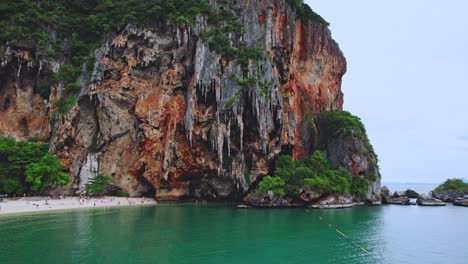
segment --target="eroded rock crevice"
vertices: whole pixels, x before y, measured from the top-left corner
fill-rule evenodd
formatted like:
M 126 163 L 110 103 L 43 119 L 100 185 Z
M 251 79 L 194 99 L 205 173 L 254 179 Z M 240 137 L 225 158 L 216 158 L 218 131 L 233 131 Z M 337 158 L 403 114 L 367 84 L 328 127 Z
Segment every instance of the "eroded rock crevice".
M 341 78 L 346 71 L 346 60 L 326 25 L 299 19 L 293 9 L 280 0 L 266 1 L 227 1 L 238 18 L 243 29 L 242 34 L 228 34 L 229 42 L 242 50 L 260 50 L 263 56 L 241 63 L 239 57 L 229 57 L 215 50 L 202 37 L 203 33 L 215 28 L 206 16 L 198 16 L 193 25 L 178 25 L 165 21 L 153 21 L 145 26 L 128 25 L 119 31 L 108 35 L 94 52 L 96 58 L 89 83 L 83 82 L 77 102 L 67 113 L 59 113 L 55 105 L 63 89 L 60 85 L 50 85 L 48 95 L 44 100 L 35 84 L 45 82 L 46 77 L 57 71 L 62 61 L 42 61 L 34 67 L 27 63 L 28 51 L 6 45 L 0 49 L 2 65 L 0 69 L 0 130 L 3 134 L 22 138 L 38 136 L 50 139 L 51 151 L 60 157 L 74 179 L 73 184 L 68 187 L 70 193 L 83 190 L 84 185 L 98 167 L 99 171 L 112 176 L 112 183 L 134 196 L 151 193 L 161 200 L 202 199 L 237 199 L 244 196 L 260 178 L 271 173 L 276 159 L 281 154 L 291 154 L 296 158 L 303 158 L 316 149 L 317 129 L 310 118 L 316 113 L 323 111 L 342 110 Z M 334 164 L 345 167 L 357 175 L 364 175 L 373 163 L 363 153 L 365 146 L 348 139 L 337 139 L 327 146 L 326 151 Z M 220 11 L 219 1 L 210 1 L 214 9 Z

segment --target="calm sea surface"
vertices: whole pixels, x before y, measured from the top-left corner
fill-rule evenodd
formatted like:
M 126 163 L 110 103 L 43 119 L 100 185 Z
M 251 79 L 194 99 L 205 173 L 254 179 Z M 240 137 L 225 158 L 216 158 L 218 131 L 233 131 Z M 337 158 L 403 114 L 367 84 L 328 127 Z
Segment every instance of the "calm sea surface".
M 451 206 L 443 207 L 393 206 L 371 207 L 307 212 L 302 209 L 269 210 L 249 209 L 237 209 L 229 205 L 166 205 L 113 209 L 100 209 L 17 216 L 0 216 L 0 263 L 214 263 L 393 263 L 468 263 L 468 208 Z

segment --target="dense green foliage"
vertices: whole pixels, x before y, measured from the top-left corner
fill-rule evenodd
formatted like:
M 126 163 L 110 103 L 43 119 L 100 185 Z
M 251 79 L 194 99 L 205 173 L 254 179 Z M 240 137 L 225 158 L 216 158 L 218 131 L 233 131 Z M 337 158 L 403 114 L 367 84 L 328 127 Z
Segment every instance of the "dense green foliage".
M 35 143 L 36 139 L 28 141 L 16 141 L 12 138 L 0 137 L 0 193 L 7 193 L 20 195 L 24 193 L 43 193 L 48 189 L 56 185 L 66 185 L 69 181 L 69 176 L 63 170 L 63 166 L 58 158 L 48 153 L 48 145 Z
M 321 122 L 325 122 L 327 124 L 326 128 L 327 130 L 322 133 L 327 138 L 321 138 L 326 144 L 328 139 L 333 138 L 352 136 L 356 137 L 360 139 L 364 138 L 366 133 L 365 129 L 359 117 L 355 116 L 350 113 L 346 111 L 324 111 L 317 114 L 317 116 Z
M 192 23 L 195 15 L 207 12 L 211 9 L 206 0 L 144 0 L 43 0 L 39 1 L 31 0 L 5 0 L 0 3 L 1 29 L 0 40 L 9 40 L 12 45 L 29 46 L 39 48 L 46 48 L 52 42 L 58 50 L 49 49 L 50 51 L 43 54 L 53 55 L 61 50 L 63 39 L 70 39 L 72 43 L 72 62 L 81 62 L 86 57 L 90 55 L 90 51 L 95 48 L 102 35 L 118 28 L 128 23 L 139 25 L 155 20 L 162 20 L 167 19 L 180 23 Z M 57 39 L 51 39 L 48 29 L 58 32 Z
M 459 179 L 448 179 L 442 184 L 437 187 L 433 192 L 435 193 L 439 193 L 445 191 L 452 191 L 461 194 L 468 194 L 468 183 L 465 183 L 463 180 Z
M 365 177 L 361 176 L 356 176 L 358 177 L 353 177 L 351 184 L 351 193 L 359 197 L 363 197 L 365 194 L 370 185 L 369 179 Z
M 274 177 L 269 176 L 265 176 L 259 184 L 257 191 L 261 193 L 265 193 L 271 190 L 272 191 L 276 194 L 281 196 L 285 194 L 284 187 L 286 184 L 284 180 L 278 176 Z
M 304 4 L 304 0 L 287 0 L 288 3 L 292 5 L 295 9 L 299 17 L 306 19 L 310 21 L 315 22 L 328 26 L 330 25 L 325 19 L 313 11 L 310 6 L 305 3 Z
M 48 189 L 56 184 L 60 185 L 64 185 L 68 184 L 69 180 L 68 174 L 63 171 L 63 166 L 58 158 L 49 154 L 45 154 L 39 161 L 29 164 L 25 172 L 26 176 L 26 182 L 31 184 L 31 190 L 35 192 L 44 193 Z
M 317 114 L 316 117 L 320 123 L 325 124 L 320 128 L 324 129 L 320 132 L 319 145 L 323 147 L 332 140 L 330 139 L 337 138 L 354 137 L 364 142 L 366 148 L 375 156 L 374 150 L 367 136 L 366 130 L 362 122 L 359 117 L 355 116 L 350 113 L 346 111 L 325 111 Z
M 69 64 L 63 64 L 59 70 L 52 78 L 52 82 L 59 83 L 63 83 L 64 87 L 62 97 L 55 103 L 61 113 L 64 113 L 71 109 L 76 102 L 77 98 L 77 94 L 78 94 L 81 88 L 81 84 L 77 83 L 76 81 L 79 77 L 82 72 L 80 67 Z
M 208 15 L 208 22 L 212 28 L 202 32 L 201 36 L 202 40 L 208 44 L 210 48 L 227 58 L 232 59 L 239 54 L 240 50 L 238 47 L 242 46 L 242 44 L 238 39 L 244 32 L 243 26 L 235 11 L 226 6 L 220 6 L 220 13 L 210 12 Z
M 285 155 L 279 157 L 276 163 L 276 168 L 274 173 L 274 177 L 268 176 L 264 177 L 260 183 L 257 191 L 261 193 L 271 190 L 280 195 L 286 194 L 293 196 L 300 194 L 301 190 L 308 189 L 324 194 L 340 194 L 349 193 L 357 195 L 362 195 L 367 189 L 369 185 L 368 180 L 362 177 L 358 177 L 352 178 L 347 170 L 343 168 L 333 169 L 325 156 L 320 151 L 316 151 L 305 160 L 294 160 L 291 156 Z
M 351 178 L 349 172 L 345 169 L 341 168 L 337 170 L 326 170 L 321 174 L 312 178 L 305 178 L 304 181 L 311 189 L 320 193 L 338 193 L 336 194 L 350 193 L 351 191 L 350 186 Z
M 78 65 L 87 60 L 92 50 L 97 47 L 99 41 L 103 34 L 114 30 L 128 23 L 139 25 L 156 20 L 170 20 L 178 24 L 193 24 L 195 16 L 201 14 L 207 14 L 209 24 L 224 24 L 224 27 L 209 34 L 218 37 L 223 33 L 234 32 L 242 34 L 242 28 L 238 19 L 229 11 L 229 7 L 220 4 L 220 13 L 216 15 L 207 0 L 93 0 L 5 0 L 0 3 L 0 40 L 7 41 L 14 45 L 38 48 L 41 52 L 40 56 L 55 56 L 64 51 L 64 39 L 71 40 L 71 61 L 73 65 Z M 328 25 L 326 21 L 317 14 L 302 0 L 287 0 L 296 10 L 297 14 L 306 19 Z M 214 37 L 220 42 L 211 42 L 217 46 L 227 46 L 223 38 Z M 57 32 L 57 37 L 52 37 L 51 31 Z
M 97 173 L 95 177 L 89 180 L 89 182 L 86 186 L 86 189 L 87 193 L 93 196 L 101 196 L 110 192 L 111 188 L 112 188 L 111 181 L 111 177 L 100 173 Z

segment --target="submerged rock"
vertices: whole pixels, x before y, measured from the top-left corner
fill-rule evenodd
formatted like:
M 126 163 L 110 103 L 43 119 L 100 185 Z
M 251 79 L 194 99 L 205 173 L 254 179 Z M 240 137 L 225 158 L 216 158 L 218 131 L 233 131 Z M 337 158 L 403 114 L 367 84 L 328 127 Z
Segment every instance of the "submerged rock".
M 446 203 L 440 200 L 430 196 L 426 195 L 422 195 L 417 199 L 416 203 L 421 206 L 446 206 Z

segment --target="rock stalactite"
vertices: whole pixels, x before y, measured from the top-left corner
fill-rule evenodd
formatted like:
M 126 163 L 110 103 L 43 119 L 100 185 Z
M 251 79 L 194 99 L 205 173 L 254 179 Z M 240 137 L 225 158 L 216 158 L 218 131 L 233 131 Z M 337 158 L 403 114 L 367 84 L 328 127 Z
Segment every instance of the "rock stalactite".
M 27 59 L 34 51 L 4 44 L 0 49 L 0 130 L 3 135 L 24 138 L 36 136 L 50 139 L 50 151 L 59 156 L 75 180 L 67 189 L 71 194 L 81 190 L 92 166 L 112 177 L 112 182 L 133 196 L 152 193 L 161 200 L 202 199 L 231 199 L 242 198 L 255 182 L 272 171 L 276 158 L 282 153 L 291 154 L 295 158 L 303 158 L 312 153 L 317 146 L 316 137 L 321 127 L 314 125 L 314 114 L 324 111 L 342 110 L 343 98 L 341 80 L 346 71 L 346 60 L 326 25 L 298 18 L 293 8 L 282 0 L 260 1 L 240 0 L 229 4 L 241 11 L 237 14 L 244 30 L 239 37 L 230 42 L 242 42 L 243 48 L 262 50 L 262 58 L 248 60 L 245 66 L 236 58 L 227 58 L 214 50 L 202 37 L 203 33 L 214 28 L 203 15 L 198 16 L 193 25 L 182 25 L 156 20 L 145 26 L 128 25 L 120 31 L 110 34 L 94 52 L 96 59 L 90 82 L 84 81 L 76 103 L 67 113 L 59 113 L 55 104 L 63 91 L 61 85 L 52 85 L 48 98 L 42 98 L 38 90 L 42 80 L 58 71 L 61 61 L 41 61 L 32 66 Z M 368 161 L 363 143 L 350 139 L 336 139 L 324 149 L 334 164 L 348 168 L 356 176 L 365 176 L 373 167 Z M 379 193 L 380 184 L 376 183 L 370 193 Z M 255 79 L 254 83 L 246 85 L 243 81 Z

